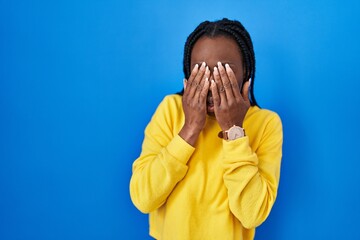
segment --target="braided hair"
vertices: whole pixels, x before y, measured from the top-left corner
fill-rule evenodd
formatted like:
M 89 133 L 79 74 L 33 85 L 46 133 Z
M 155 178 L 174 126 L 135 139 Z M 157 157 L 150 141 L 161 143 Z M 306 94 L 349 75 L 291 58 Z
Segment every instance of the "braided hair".
M 222 20 L 214 21 L 215 22 L 206 21 L 202 22 L 188 37 L 186 41 L 184 49 L 183 68 L 184 74 L 186 79 L 188 79 L 191 73 L 190 64 L 191 66 L 191 56 L 192 50 L 195 44 L 200 38 L 204 36 L 212 38 L 220 36 L 225 36 L 235 40 L 238 46 L 240 51 L 243 58 L 244 67 L 245 73 L 245 80 L 251 79 L 251 83 L 249 91 L 249 99 L 252 106 L 257 105 L 253 91 L 254 87 L 255 73 L 255 56 L 251 39 L 250 35 L 244 27 L 239 21 L 223 18 Z M 182 95 L 184 90 L 183 90 L 178 94 Z

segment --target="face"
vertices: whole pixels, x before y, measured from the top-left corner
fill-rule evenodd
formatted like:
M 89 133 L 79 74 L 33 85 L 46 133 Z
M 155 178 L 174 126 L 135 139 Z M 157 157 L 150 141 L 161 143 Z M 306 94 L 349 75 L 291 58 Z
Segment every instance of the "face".
M 242 56 L 237 45 L 236 41 L 229 37 L 222 36 L 211 38 L 204 36 L 199 39 L 195 44 L 192 50 L 191 56 L 190 69 L 194 68 L 195 64 L 201 65 L 202 62 L 205 62 L 209 67 L 211 71 L 211 75 L 209 80 L 213 79 L 213 70 L 219 61 L 224 65 L 228 63 L 235 75 L 238 82 L 239 86 L 242 86 L 244 77 L 244 70 Z M 209 91 L 207 99 L 207 110 L 208 114 L 214 116 L 213 101 L 211 91 Z

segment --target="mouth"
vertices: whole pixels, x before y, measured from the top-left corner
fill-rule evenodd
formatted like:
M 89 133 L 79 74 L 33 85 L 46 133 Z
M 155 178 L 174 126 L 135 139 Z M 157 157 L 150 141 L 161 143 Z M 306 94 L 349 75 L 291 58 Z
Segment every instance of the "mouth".
M 211 92 L 209 92 L 207 98 L 206 102 L 207 108 L 207 112 L 209 113 L 213 113 L 214 111 L 214 105 L 213 98 Z

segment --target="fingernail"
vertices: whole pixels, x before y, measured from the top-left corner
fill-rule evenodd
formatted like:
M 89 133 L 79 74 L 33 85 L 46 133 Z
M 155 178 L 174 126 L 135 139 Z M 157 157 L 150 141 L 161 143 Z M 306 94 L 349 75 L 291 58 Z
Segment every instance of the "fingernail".
M 225 66 L 226 68 L 230 68 L 229 64 L 226 63 Z
M 204 61 L 201 66 L 204 67 L 206 66 L 206 63 Z
M 211 85 L 209 86 L 213 87 L 211 88 L 216 87 L 216 83 L 212 78 L 211 83 Z
M 217 64 L 219 67 L 223 65 L 221 63 L 220 60 Z
M 195 64 L 194 68 L 192 69 L 197 69 L 198 68 L 198 64 Z
M 217 75 L 218 71 L 217 67 L 214 67 L 214 73 L 216 73 Z
M 208 74 L 210 71 L 208 66 L 206 66 L 206 73 Z
M 206 77 L 205 80 L 207 82 L 210 80 Z

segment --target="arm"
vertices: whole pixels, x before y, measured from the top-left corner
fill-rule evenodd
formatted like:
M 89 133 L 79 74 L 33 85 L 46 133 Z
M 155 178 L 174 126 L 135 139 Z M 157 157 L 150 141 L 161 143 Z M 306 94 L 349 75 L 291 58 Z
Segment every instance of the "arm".
M 186 174 L 188 168 L 186 164 L 194 150 L 194 148 L 188 144 L 178 135 L 173 135 L 172 128 L 175 126 L 170 126 L 166 120 L 167 116 L 168 106 L 163 102 L 158 108 L 152 119 L 146 128 L 144 142 L 143 140 L 142 152 L 139 158 L 133 163 L 133 172 L 130 183 L 130 196 L 135 206 L 144 213 L 148 213 L 160 207 L 166 200 L 178 182 L 181 181 Z
M 249 138 L 245 137 L 228 142 L 224 141 L 223 145 L 224 149 L 224 156 L 223 161 L 224 173 L 223 177 L 224 183 L 228 190 L 229 205 L 232 212 L 246 228 L 253 228 L 258 226 L 268 217 L 276 198 L 279 181 L 281 157 L 282 157 L 282 125 L 279 117 L 275 114 L 268 122 L 263 130 L 263 134 L 256 152 L 253 152 L 249 145 Z
M 173 190 L 177 183 L 185 177 L 187 170 L 187 163 L 195 149 L 193 147 L 200 133 L 204 127 L 206 119 L 206 98 L 209 87 L 209 83 L 208 78 L 211 73 L 204 62 L 198 70 L 198 64 L 194 68 L 188 82 L 185 78 L 184 87 L 185 91 L 182 100 L 183 113 L 185 117 L 185 122 L 178 134 L 174 134 L 174 125 L 180 122 L 179 106 L 175 105 L 171 106 L 164 103 L 160 105 L 146 129 L 141 156 L 133 163 L 133 174 L 130 183 L 130 194 L 133 202 L 138 209 L 143 212 L 150 212 L 160 207 L 166 200 Z M 173 111 L 177 113 L 172 115 Z
M 249 228 L 253 228 L 261 224 L 267 217 L 275 201 L 279 179 L 280 165 L 282 153 L 282 128 L 280 118 L 275 114 L 271 114 L 261 122 L 251 126 L 257 129 L 256 136 L 261 138 L 254 153 L 249 144 L 249 137 L 240 138 L 229 142 L 223 141 L 224 159 L 223 158 L 224 176 L 223 175 L 224 183 L 228 191 L 229 205 L 231 211 L 237 217 L 244 227 Z M 236 77 L 229 65 L 225 63 L 225 69 L 220 62 L 217 67 L 214 68 L 214 80 L 211 86 L 213 94 L 216 118 L 220 126 L 223 131 L 229 129 L 232 125 L 241 126 L 250 105 L 248 96 L 250 81 L 246 81 L 241 95 L 238 81 L 242 76 Z M 219 92 L 218 88 L 224 90 Z

